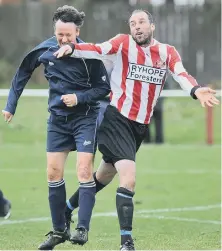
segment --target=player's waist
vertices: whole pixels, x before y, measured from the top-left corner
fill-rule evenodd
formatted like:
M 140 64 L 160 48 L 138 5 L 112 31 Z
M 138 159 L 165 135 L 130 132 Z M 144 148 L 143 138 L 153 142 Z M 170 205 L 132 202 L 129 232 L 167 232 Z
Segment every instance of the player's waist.
M 133 115 L 129 115 L 131 114 L 125 110 L 124 110 L 123 106 L 122 108 L 118 107 L 114 104 L 111 101 L 110 105 L 114 107 L 118 110 L 121 115 L 129 120 L 139 124 L 141 125 L 145 125 L 149 124 L 150 120 L 150 118 L 152 115 L 153 108 L 151 111 L 150 115 L 147 118 L 147 111 L 143 113 L 140 113 L 139 108 L 137 111 L 137 109 L 133 111 Z M 135 117 L 134 114 L 137 114 Z
M 51 113 L 50 116 L 50 120 L 51 122 L 55 122 L 57 121 L 65 123 L 70 121 L 76 118 L 76 115 L 75 114 L 63 115 L 58 115 Z
M 98 114 L 99 110 L 99 105 L 89 105 L 85 104 L 83 105 L 78 105 L 74 107 L 66 107 L 50 106 L 49 104 L 49 109 L 48 109 L 51 114 L 55 116 L 60 116 L 62 121 L 63 120 L 66 121 L 73 120 L 73 118 L 75 118 L 79 116 L 85 116 L 94 113 Z

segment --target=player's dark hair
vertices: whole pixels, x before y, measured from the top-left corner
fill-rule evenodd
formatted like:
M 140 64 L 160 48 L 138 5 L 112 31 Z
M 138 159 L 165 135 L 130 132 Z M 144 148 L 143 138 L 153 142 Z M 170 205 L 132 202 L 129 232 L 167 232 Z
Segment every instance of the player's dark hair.
M 53 16 L 53 20 L 54 24 L 59 20 L 60 20 L 65 23 L 70 22 L 74 23 L 74 24 L 80 28 L 83 24 L 84 22 L 85 14 L 84 12 L 80 12 L 75 8 L 72 6 L 65 5 L 63 6 L 58 8 L 54 14 Z
M 149 24 L 154 24 L 154 19 L 151 13 L 146 10 L 142 9 L 138 9 L 134 10 L 131 14 L 130 17 L 134 14 L 141 12 L 145 12 L 147 14 L 149 22 L 151 23 Z

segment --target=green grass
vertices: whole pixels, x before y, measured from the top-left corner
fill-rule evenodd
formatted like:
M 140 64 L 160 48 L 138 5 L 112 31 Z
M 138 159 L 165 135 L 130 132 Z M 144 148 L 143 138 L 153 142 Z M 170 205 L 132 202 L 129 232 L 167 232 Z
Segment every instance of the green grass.
M 164 131 L 166 143 L 175 144 L 189 144 L 193 143 L 198 144 L 204 144 L 206 141 L 206 110 L 201 107 L 198 101 L 195 101 L 189 98 L 167 98 L 164 103 Z M 8 126 L 4 125 L 4 123 L 0 123 L 0 143 L 5 141 L 13 143 L 20 142 L 32 143 L 41 142 L 45 139 L 46 123 L 48 114 L 47 109 L 47 98 L 33 98 L 21 97 L 13 123 Z M 221 107 L 219 105 L 213 109 L 213 118 L 214 144 L 221 144 Z M 0 107 L 4 108 L 6 99 L 0 97 Z
M 165 105 L 164 128 L 165 132 L 166 144 L 160 146 L 154 145 L 142 146 L 137 156 L 137 180 L 135 202 L 134 235 L 137 250 L 219 250 L 221 231 L 219 223 L 220 219 L 220 158 L 220 110 L 218 106 L 214 111 L 214 138 L 217 145 L 205 146 L 205 132 L 204 111 L 197 102 L 185 98 L 183 99 L 166 99 Z M 11 201 L 13 206 L 11 219 L 7 221 L 0 220 L 0 250 L 34 250 L 45 239 L 44 234 L 51 229 L 50 219 L 44 219 L 50 215 L 48 205 L 47 192 L 45 145 L 46 134 L 47 100 L 43 98 L 21 98 L 16 115 L 12 123 L 8 125 L 4 121 L 0 121 L 0 187 Z M 115 212 L 115 192 L 119 181 L 116 177 L 110 185 L 97 195 L 88 243 L 82 247 L 76 246 L 66 243 L 57 247 L 58 250 L 117 250 L 119 246 L 119 229 L 117 217 L 100 216 L 96 218 L 96 213 Z M 65 172 L 65 178 L 68 197 L 78 186 L 75 171 L 76 154 L 72 153 L 68 160 Z M 37 222 L 12 223 L 19 220 L 28 220 L 32 218 L 44 218 Z M 175 209 L 168 212 L 164 211 L 148 211 L 152 209 Z M 101 156 L 98 152 L 96 157 L 95 168 L 99 163 Z M 5 99 L 0 99 L 0 106 L 4 109 Z M 140 214 L 141 209 L 146 211 Z

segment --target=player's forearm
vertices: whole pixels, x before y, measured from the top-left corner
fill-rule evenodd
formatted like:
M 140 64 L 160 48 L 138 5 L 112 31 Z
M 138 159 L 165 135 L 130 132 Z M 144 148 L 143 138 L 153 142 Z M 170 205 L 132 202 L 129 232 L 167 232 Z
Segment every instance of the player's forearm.
M 194 87 L 198 86 L 198 84 L 195 78 L 188 74 L 183 65 L 182 60 L 178 52 L 175 48 L 176 47 L 170 47 L 169 50 L 170 51 L 169 58 L 169 69 L 174 79 L 180 84 L 181 88 L 189 93 L 191 93 L 191 91 Z
M 186 91 L 190 94 L 192 98 L 196 99 L 196 97 L 194 93 L 196 90 L 196 89 L 200 87 L 195 79 L 196 78 L 194 78 L 186 72 L 183 72 L 183 73 L 176 75 L 177 74 L 173 74 L 173 78 L 179 83 L 182 89 Z
M 197 82 L 196 82 L 195 78 L 194 78 L 190 75 L 188 73 L 184 72 L 185 73 L 177 74 L 179 75 L 173 74 L 173 78 L 177 81 L 183 90 L 190 92 L 191 90 L 194 86 L 198 86 Z
M 110 90 L 108 86 L 107 87 L 99 88 L 94 88 L 87 91 L 83 93 L 76 94 L 78 102 L 78 104 L 89 104 L 95 102 L 96 102 L 102 99 L 110 93 Z
M 13 79 L 12 82 L 8 97 L 7 103 L 5 109 L 7 111 L 14 115 L 15 113 L 18 101 L 27 83 L 31 76 L 31 73 L 29 73 L 25 72 L 20 69 L 19 69 Z
M 112 48 L 112 45 L 108 42 L 104 42 L 106 43 L 98 44 L 91 44 L 87 43 L 83 44 L 75 44 L 72 48 L 73 50 L 71 56 L 74 57 L 78 57 L 90 59 L 97 59 L 101 60 L 107 57 Z
M 12 88 L 11 88 L 9 92 L 9 95 L 7 101 L 6 106 L 4 110 L 11 113 L 13 115 L 14 115 L 16 110 L 18 99 L 15 94 L 15 93 Z

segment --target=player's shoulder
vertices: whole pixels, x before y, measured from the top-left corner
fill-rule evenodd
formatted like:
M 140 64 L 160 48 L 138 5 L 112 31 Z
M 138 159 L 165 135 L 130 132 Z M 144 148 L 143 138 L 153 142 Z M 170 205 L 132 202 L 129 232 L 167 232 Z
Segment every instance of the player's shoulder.
M 158 47 L 159 52 L 163 54 L 166 54 L 167 56 L 171 55 L 171 54 L 176 52 L 176 50 L 175 46 L 171 45 L 167 43 L 163 43 L 159 41 L 154 39 L 154 43 L 153 45 Z
M 164 47 L 168 49 L 170 49 L 174 47 L 175 46 L 169 45 L 171 44 L 161 42 L 155 39 L 153 39 L 154 42 L 153 43 L 154 47 L 155 45 L 159 47 Z
M 29 60 L 33 60 L 38 58 L 50 49 L 51 47 L 56 46 L 57 46 L 57 41 L 55 37 L 56 36 L 52 37 L 42 42 L 35 47 L 30 51 L 29 51 L 25 54 L 24 59 Z
M 39 50 L 37 49 L 45 48 L 47 49 L 51 47 L 57 46 L 58 44 L 56 39 L 55 36 L 52 37 L 42 42 L 33 49 L 35 50 Z

